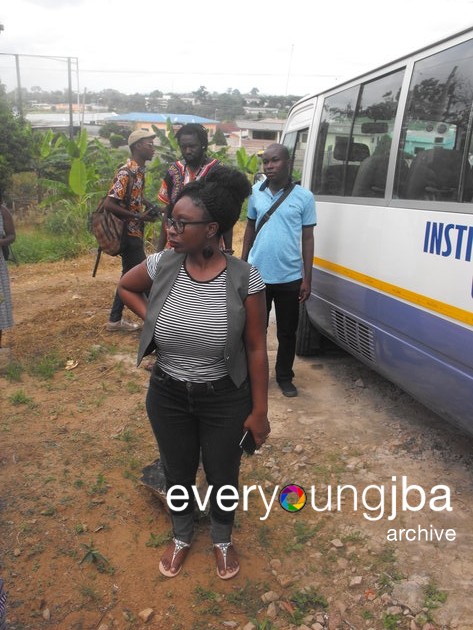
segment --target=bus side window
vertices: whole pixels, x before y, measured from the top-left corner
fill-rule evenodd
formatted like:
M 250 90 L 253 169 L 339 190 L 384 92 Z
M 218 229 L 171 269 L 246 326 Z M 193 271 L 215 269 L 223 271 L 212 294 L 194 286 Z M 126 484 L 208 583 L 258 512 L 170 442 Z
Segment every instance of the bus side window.
M 318 134 L 315 165 L 312 182 L 312 190 L 317 193 L 328 195 L 378 197 L 384 197 L 389 161 L 389 149 L 397 111 L 399 96 L 405 69 L 402 68 L 375 80 L 344 90 L 325 99 L 323 112 Z
M 287 147 L 291 158 L 291 177 L 295 183 L 300 183 L 302 175 L 306 151 L 308 134 L 308 127 L 286 134 L 284 141 L 285 146 Z
M 417 61 L 414 66 L 404 118 L 399 154 L 412 160 L 406 187 L 401 189 L 402 177 L 396 174 L 399 197 L 405 199 L 438 201 L 471 202 L 473 191 L 471 166 L 468 159 L 469 151 L 466 140 L 469 136 L 470 115 L 473 98 L 471 79 L 473 72 L 473 39 L 462 43 Z
M 344 190 L 348 152 L 350 141 L 353 115 L 359 90 L 359 86 L 348 89 L 326 98 L 324 102 L 322 117 L 318 129 L 314 169 L 312 176 L 311 189 L 315 194 L 330 195 L 344 195 Z

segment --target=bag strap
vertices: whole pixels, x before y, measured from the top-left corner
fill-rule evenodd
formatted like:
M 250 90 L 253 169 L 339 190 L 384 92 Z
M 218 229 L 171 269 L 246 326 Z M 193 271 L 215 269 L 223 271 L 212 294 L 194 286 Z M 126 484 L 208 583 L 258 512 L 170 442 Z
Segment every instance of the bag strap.
M 125 202 L 125 209 L 129 210 L 131 199 L 132 191 L 135 179 L 135 174 L 128 167 L 124 166 L 119 168 L 118 170 L 126 170 L 128 174 L 128 180 L 125 195 L 123 200 L 121 200 Z M 104 195 L 101 199 L 98 207 L 103 209 L 103 204 L 106 199 L 108 195 Z
M 255 238 L 259 232 L 275 211 L 287 197 L 291 193 L 295 186 L 294 182 L 289 182 L 285 189 L 283 193 L 272 205 L 263 216 L 259 223 L 255 232 Z M 266 181 L 260 186 L 260 190 L 263 190 L 268 186 Z
M 128 173 L 128 177 L 129 177 L 126 190 L 125 198 L 124 198 L 126 205 L 126 209 L 129 210 L 131 201 L 132 191 L 135 180 L 135 174 L 129 168 L 125 166 L 125 169 Z

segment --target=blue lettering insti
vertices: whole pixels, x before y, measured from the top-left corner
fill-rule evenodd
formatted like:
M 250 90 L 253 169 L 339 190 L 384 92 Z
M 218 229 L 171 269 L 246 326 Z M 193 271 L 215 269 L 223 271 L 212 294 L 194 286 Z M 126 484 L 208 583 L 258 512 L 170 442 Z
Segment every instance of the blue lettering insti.
M 473 250 L 473 226 L 461 225 L 450 223 L 435 222 L 427 221 L 425 228 L 423 249 L 424 253 L 447 257 L 453 256 L 456 259 L 471 262 Z

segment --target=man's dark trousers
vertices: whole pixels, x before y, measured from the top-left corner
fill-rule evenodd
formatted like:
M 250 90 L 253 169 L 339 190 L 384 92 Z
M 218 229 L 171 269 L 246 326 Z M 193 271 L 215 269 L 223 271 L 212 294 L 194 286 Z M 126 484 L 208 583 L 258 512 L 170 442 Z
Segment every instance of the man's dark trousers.
M 293 367 L 295 355 L 296 337 L 299 315 L 299 292 L 302 278 L 293 282 L 276 284 L 266 284 L 267 323 L 269 323 L 269 316 L 273 301 L 275 308 L 278 345 L 276 363 L 275 369 L 277 382 L 291 382 L 294 376 Z
M 142 238 L 127 235 L 124 242 L 124 247 L 120 255 L 122 260 L 122 275 L 143 261 L 146 257 L 144 250 L 144 243 Z M 116 322 L 121 320 L 124 308 L 124 304 L 117 291 L 116 291 L 110 314 L 110 322 Z

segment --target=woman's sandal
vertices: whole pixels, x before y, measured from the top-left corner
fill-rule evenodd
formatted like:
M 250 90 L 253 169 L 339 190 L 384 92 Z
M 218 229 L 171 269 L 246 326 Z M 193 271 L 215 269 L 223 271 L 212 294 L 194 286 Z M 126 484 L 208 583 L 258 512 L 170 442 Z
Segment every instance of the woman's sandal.
M 190 548 L 190 544 L 184 542 L 175 538 L 174 537 L 166 549 L 159 564 L 159 570 L 162 575 L 171 578 L 177 576 L 181 570 L 188 552 Z M 172 549 L 172 557 L 168 569 L 163 564 L 163 559 Z
M 231 547 L 236 555 L 233 545 L 230 541 L 226 543 L 217 543 L 213 545 L 217 564 L 217 576 L 220 578 L 225 580 L 230 579 L 237 575 L 240 569 L 240 565 L 237 558 L 237 565 L 234 569 L 227 568 L 227 562 L 228 552 Z M 219 559 L 221 567 L 221 559 L 223 559 L 223 575 L 219 567 Z

